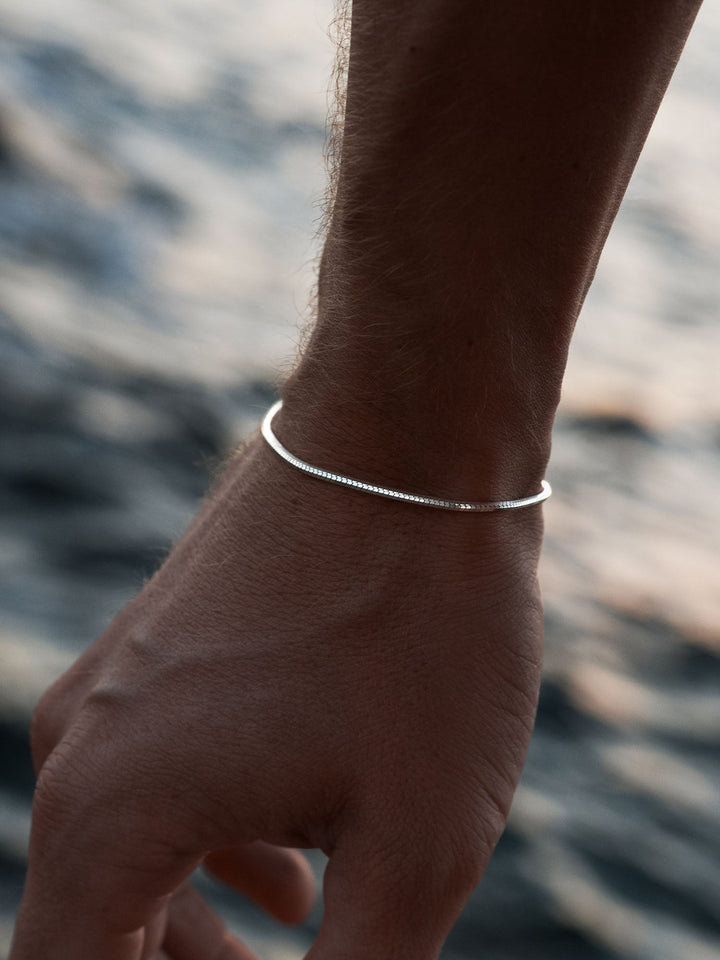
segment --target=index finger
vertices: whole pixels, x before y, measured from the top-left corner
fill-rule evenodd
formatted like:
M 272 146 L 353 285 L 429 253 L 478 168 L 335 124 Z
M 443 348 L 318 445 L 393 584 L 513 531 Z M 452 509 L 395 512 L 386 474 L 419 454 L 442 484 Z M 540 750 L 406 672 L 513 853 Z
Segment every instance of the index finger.
M 43 770 L 34 802 L 27 881 L 9 960 L 141 960 L 146 927 L 165 909 L 170 897 L 199 863 L 202 855 L 168 841 L 155 816 L 148 816 L 150 794 L 131 803 L 107 771 L 98 766 L 92 781 L 89 768 L 79 769 L 66 760 L 61 745 Z

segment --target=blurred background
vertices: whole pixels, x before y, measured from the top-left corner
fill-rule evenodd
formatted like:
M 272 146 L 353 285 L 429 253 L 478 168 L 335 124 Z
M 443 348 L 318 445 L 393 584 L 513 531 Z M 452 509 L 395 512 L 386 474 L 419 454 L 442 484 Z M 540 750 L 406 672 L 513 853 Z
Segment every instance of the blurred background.
M 335 51 L 327 36 L 331 0 L 53 0 L 0 0 L 0 958 L 5 957 L 23 880 L 33 781 L 26 729 L 35 700 L 138 588 L 194 512 L 214 464 L 258 423 L 294 353 L 313 282 L 314 234 L 324 182 L 322 158 L 327 85 Z M 546 506 L 547 538 L 541 573 L 546 609 L 547 663 L 537 728 L 509 825 L 489 870 L 447 943 L 445 960 L 709 960 L 720 956 L 720 574 L 720 273 L 720 0 L 706 1 L 612 234 L 574 341 L 549 473 L 556 495 Z M 267 960 L 299 959 L 313 938 L 322 910 L 298 931 L 281 930 L 239 899 L 200 879 L 236 930 Z

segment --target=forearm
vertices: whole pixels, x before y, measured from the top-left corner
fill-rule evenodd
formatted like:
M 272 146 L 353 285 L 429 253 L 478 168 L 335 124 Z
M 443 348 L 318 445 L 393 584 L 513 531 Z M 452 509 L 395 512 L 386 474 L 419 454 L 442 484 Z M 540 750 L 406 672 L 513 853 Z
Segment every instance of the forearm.
M 478 3 L 467 0 L 355 0 L 342 163 L 321 267 L 317 323 L 302 361 L 286 386 L 281 428 L 300 454 L 320 456 L 338 469 L 427 492 L 477 499 L 521 496 L 536 491 L 549 455 L 551 429 L 573 328 L 610 226 L 700 3 L 696 0 L 620 0 Z

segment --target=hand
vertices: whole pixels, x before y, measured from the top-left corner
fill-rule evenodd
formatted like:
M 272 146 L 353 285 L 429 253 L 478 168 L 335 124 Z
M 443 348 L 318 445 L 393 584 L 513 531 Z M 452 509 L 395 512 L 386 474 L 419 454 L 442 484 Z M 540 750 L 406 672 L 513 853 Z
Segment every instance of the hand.
M 325 877 L 325 920 L 309 955 L 315 960 L 432 960 L 482 873 L 505 823 L 533 724 L 541 659 L 541 606 L 535 577 L 543 524 L 539 507 L 475 516 L 419 508 L 345 490 L 301 475 L 255 439 L 233 460 L 189 530 L 145 589 L 43 698 L 34 717 L 33 750 L 39 774 L 33 816 L 29 873 L 11 960 L 238 960 L 251 956 L 186 881 L 201 862 L 285 921 L 301 920 L 313 900 L 311 872 L 295 847 L 321 847 L 330 858 Z

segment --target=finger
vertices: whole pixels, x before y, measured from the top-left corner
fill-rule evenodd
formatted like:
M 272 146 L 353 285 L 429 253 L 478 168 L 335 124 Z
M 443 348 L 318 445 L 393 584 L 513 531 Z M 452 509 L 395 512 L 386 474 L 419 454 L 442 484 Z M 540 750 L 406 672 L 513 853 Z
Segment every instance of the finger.
M 229 933 L 221 919 L 198 892 L 186 883 L 172 900 L 169 909 L 168 924 L 163 949 L 172 960 L 257 960 L 256 955 Z
M 144 931 L 143 948 L 140 956 L 140 960 L 158 960 L 158 956 L 161 952 L 161 947 L 164 940 L 167 927 L 167 910 L 160 910 L 150 923 L 146 924 Z
M 205 858 L 204 865 L 209 872 L 226 884 L 251 899 L 282 922 L 289 924 L 300 923 L 310 912 L 316 896 L 314 876 L 306 859 L 299 851 L 275 846 L 259 841 L 249 844 L 214 851 Z
M 76 757 L 88 755 L 85 751 L 69 752 L 66 739 L 46 764 L 40 779 L 34 804 L 27 885 L 19 913 L 11 960 L 141 960 L 146 928 L 155 926 L 171 895 L 190 874 L 202 858 L 168 833 L 172 817 L 150 787 L 142 798 L 124 786 L 114 764 L 107 769 L 99 759 L 93 768 L 80 768 Z
M 396 829 L 367 830 L 350 838 L 342 837 L 329 860 L 324 880 L 325 913 L 320 932 L 306 960 L 365 960 L 369 957 L 391 957 L 395 960 L 436 960 L 446 937 L 479 878 L 475 857 L 445 848 L 419 832 L 414 834 L 403 826 L 403 814 L 398 812 L 390 826 Z

